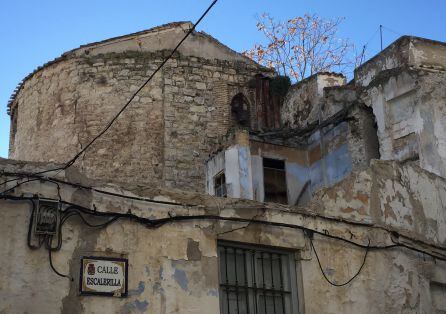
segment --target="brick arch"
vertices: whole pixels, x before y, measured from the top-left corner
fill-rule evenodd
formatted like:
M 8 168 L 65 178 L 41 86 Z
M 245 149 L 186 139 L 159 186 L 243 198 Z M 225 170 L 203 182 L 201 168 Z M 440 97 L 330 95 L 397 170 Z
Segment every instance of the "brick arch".
M 233 96 L 230 104 L 231 110 L 231 115 L 233 124 L 246 127 L 250 127 L 250 103 L 247 97 L 242 93 L 240 92 Z

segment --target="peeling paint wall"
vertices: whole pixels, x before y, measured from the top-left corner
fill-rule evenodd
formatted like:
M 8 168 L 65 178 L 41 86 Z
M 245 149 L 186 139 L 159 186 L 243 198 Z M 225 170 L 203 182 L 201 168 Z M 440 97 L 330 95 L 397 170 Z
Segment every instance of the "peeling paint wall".
M 309 190 L 311 195 L 321 188 L 331 186 L 346 177 L 351 171 L 368 167 L 371 159 L 379 158 L 378 141 L 374 124 L 375 117 L 360 99 L 361 89 L 351 84 L 345 86 L 345 79 L 342 75 L 322 73 L 311 77 L 296 84 L 289 91 L 282 110 L 282 118 L 289 127 L 289 133 L 307 130 L 308 135 L 300 139 L 306 143 L 302 149 L 307 155 L 306 161 L 307 172 L 306 176 L 310 184 Z
M 215 195 L 214 184 L 214 177 L 223 171 L 225 175 L 227 195 L 228 197 L 248 199 L 253 199 L 252 176 L 251 157 L 248 148 L 239 145 L 235 145 L 228 148 L 227 150 L 216 155 L 207 162 L 207 193 L 210 195 Z
M 374 224 L 389 226 L 399 231 L 441 246 L 446 246 L 446 181 L 442 178 L 431 174 L 413 163 L 400 164 L 396 162 L 381 161 L 375 160 L 369 169 L 353 173 L 350 177 L 331 188 L 319 192 L 315 198 L 315 210 L 325 215 L 347 218 Z
M 446 106 L 446 93 L 444 87 L 446 76 L 446 72 L 429 72 L 421 70 L 407 70 L 399 71 L 369 89 L 364 97 L 368 105 L 372 107 L 377 121 L 381 158 L 388 160 L 398 160 L 419 159 L 423 168 L 446 178 L 446 150 L 443 144 L 446 134 L 446 117 L 444 113 Z
M 122 219 L 103 229 L 89 229 L 76 217 L 70 218 L 64 226 L 62 250 L 53 254 L 54 265 L 61 272 L 78 278 L 80 256 L 93 255 L 129 258 L 129 295 L 125 299 L 78 295 L 78 282 L 59 277 L 51 271 L 48 262 L 48 253 L 45 249 L 29 250 L 26 241 L 30 209 L 29 201 L 0 201 L 0 237 L 0 250 L 5 253 L 0 256 L 0 312 L 5 313 L 29 312 L 39 313 L 219 313 L 219 294 L 217 240 L 223 240 L 262 245 L 292 250 L 295 254 L 300 313 L 386 313 L 402 312 L 408 313 L 433 312 L 434 308 L 442 308 L 443 287 L 446 283 L 446 263 L 403 248 L 369 251 L 362 271 L 348 286 L 338 288 L 330 285 L 323 278 L 308 239 L 300 229 L 225 221 L 201 220 L 170 223 L 158 228 L 149 228 L 134 221 Z M 316 215 L 313 208 L 297 208 L 262 204 L 252 201 L 207 197 L 203 195 L 178 191 L 143 188 L 128 185 L 124 188 L 109 184 L 104 186 L 96 182 L 95 187 L 129 195 L 190 204 L 186 207 L 179 205 L 166 205 L 126 199 L 63 185 L 60 191 L 62 199 L 92 208 L 94 203 L 97 212 L 125 213 L 130 209 L 134 215 L 153 219 L 168 217 L 170 212 L 176 215 L 216 214 L 222 217 L 255 218 L 266 221 L 301 226 L 367 244 L 368 239 L 374 244 L 392 244 L 392 234 L 383 228 L 365 224 L 351 223 L 345 217 L 343 222 L 330 217 L 331 200 L 326 200 L 327 217 Z M 340 283 L 352 277 L 357 271 L 363 261 L 365 250 L 319 235 L 314 235 L 313 243 L 317 251 L 324 271 L 332 281 Z M 431 183 L 442 192 L 443 180 L 408 165 L 401 167 L 394 163 L 382 162 L 381 171 L 369 178 L 364 174 L 359 177 L 382 183 L 382 188 L 390 195 L 388 188 L 388 177 L 408 176 L 425 188 Z M 34 193 L 51 198 L 58 198 L 57 188 L 54 184 L 36 181 L 19 187 L 14 191 L 15 195 Z M 435 218 L 440 229 L 446 224 L 429 198 L 419 200 L 427 220 Z M 1 171 L 37 171 L 49 166 L 1 161 Z M 88 184 L 93 183 L 72 169 L 67 174 L 59 173 L 59 179 Z M 351 187 L 353 195 L 359 195 L 359 189 L 370 199 L 377 197 L 359 182 Z M 370 212 L 368 220 L 365 214 L 351 219 L 358 222 L 372 221 L 374 213 Z M 413 227 L 407 220 L 402 219 L 395 227 L 401 230 Z M 388 204 L 394 212 L 400 211 L 400 205 L 391 199 Z M 445 241 L 431 237 L 433 233 L 426 232 L 426 238 L 436 244 Z M 333 187 L 332 191 L 347 202 L 351 201 L 348 194 L 342 195 Z M 382 226 L 392 226 L 392 220 L 384 220 Z M 423 216 L 416 216 L 417 224 L 422 223 Z M 6 176 L 0 176 L 2 183 Z
M 356 70 L 355 83 L 362 85 L 364 89 L 361 98 L 366 104 L 372 108 L 377 121 L 381 158 L 387 160 L 397 160 L 401 161 L 419 159 L 421 167 L 443 177 L 446 177 L 446 151 L 443 144 L 446 134 L 444 109 L 446 105 L 446 93 L 444 87 L 446 83 L 446 44 L 414 37 L 403 37 L 374 58 Z
M 367 140 L 367 134 L 375 129 L 369 125 L 372 120 L 363 109 L 358 109 L 351 115 L 353 120 L 324 128 L 320 131 L 316 131 L 308 138 L 307 145 L 298 147 L 282 141 L 261 141 L 252 136 L 249 142 L 249 146 L 237 144 L 229 146 L 224 152 L 225 157 L 223 163 L 223 152 L 214 155 L 207 162 L 207 193 L 214 196 L 213 185 L 213 179 L 219 172 L 224 171 L 226 177 L 228 196 L 237 198 L 254 199 L 263 203 L 264 199 L 263 157 L 285 161 L 285 169 L 288 205 L 306 204 L 319 189 L 331 186 L 345 178 L 353 169 L 362 169 L 368 166 L 370 159 L 376 156 L 377 148 L 377 140 Z

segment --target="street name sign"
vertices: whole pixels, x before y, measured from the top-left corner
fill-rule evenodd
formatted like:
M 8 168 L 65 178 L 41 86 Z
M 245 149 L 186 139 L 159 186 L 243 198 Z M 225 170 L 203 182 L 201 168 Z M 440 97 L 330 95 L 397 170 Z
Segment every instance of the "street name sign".
M 79 288 L 81 295 L 99 295 L 119 297 L 123 297 L 127 296 L 128 274 L 127 272 L 128 268 L 128 260 L 121 258 L 97 257 L 81 257 L 81 264 Z

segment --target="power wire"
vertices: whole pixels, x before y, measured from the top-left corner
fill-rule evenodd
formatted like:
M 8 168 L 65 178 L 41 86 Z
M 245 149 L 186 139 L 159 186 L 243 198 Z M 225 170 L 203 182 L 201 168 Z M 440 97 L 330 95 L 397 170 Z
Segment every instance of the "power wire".
M 123 112 L 131 103 L 137 95 L 152 79 L 160 70 L 172 57 L 178 49 L 182 44 L 196 28 L 203 19 L 217 2 L 219 0 L 213 0 L 209 6 L 196 22 L 189 30 L 185 35 L 166 58 L 162 62 L 140 87 L 136 90 L 125 104 L 117 113 L 107 124 L 104 129 L 100 132 L 82 149 L 73 157 L 66 163 L 63 166 L 47 170 L 41 171 L 34 174 L 42 174 L 54 171 L 60 171 L 65 170 L 72 166 L 81 155 L 103 135 L 107 132 L 114 123 Z M 5 180 L 2 185 L 8 183 Z M 6 192 L 5 191 L 0 193 L 2 194 Z
M 131 103 L 137 95 L 152 79 L 174 54 L 182 44 L 189 36 L 193 32 L 197 26 L 207 14 L 216 3 L 219 0 L 214 0 L 206 10 L 197 21 L 189 30 L 186 34 L 175 47 L 171 52 L 155 70 L 146 80 L 132 95 L 127 102 L 118 112 L 111 120 L 102 131 L 98 134 L 80 151 L 70 160 L 62 167 L 62 170 L 65 170 L 75 163 L 75 162 L 92 144 L 104 134 L 108 131 L 108 130 L 122 113 Z M 50 170 L 47 170 L 47 172 L 56 170 L 54 169 Z
M 382 24 L 383 29 L 387 29 L 386 30 L 391 32 L 399 36 L 405 36 L 399 32 L 398 32 L 383 25 Z
M 365 264 L 367 256 L 369 251 L 370 245 L 370 239 L 368 239 L 368 245 L 365 252 L 362 263 L 358 270 L 350 279 L 343 283 L 339 284 L 335 283 L 336 282 L 331 281 L 325 273 L 322 266 L 317 252 L 315 248 L 312 240 L 312 236 L 308 236 L 310 243 L 311 246 L 314 252 L 320 269 L 323 276 L 328 283 L 332 285 L 337 287 L 341 287 L 346 285 L 353 281 L 360 273 Z
M 159 201 L 146 198 L 142 197 L 127 195 L 120 193 L 116 193 L 107 191 L 84 185 L 78 183 L 74 183 L 62 180 L 52 177 L 45 177 L 31 173 L 22 173 L 8 172 L 4 172 L 0 174 L 6 175 L 10 175 L 14 176 L 32 178 L 36 178 L 35 181 L 39 180 L 53 183 L 58 184 L 63 184 L 74 187 L 88 190 L 96 192 L 101 194 L 128 199 L 140 201 L 145 202 L 161 204 L 165 205 L 188 206 L 193 206 L 195 205 L 182 203 L 180 204 L 175 202 L 163 201 Z M 0 196 L 7 192 L 14 190 L 18 185 L 17 185 L 3 192 L 0 192 Z M 30 182 L 34 181 L 29 180 L 20 183 L 20 185 Z M 17 179 L 13 179 L 9 181 L 19 180 Z
M 25 181 L 17 183 L 17 184 L 10 188 L 8 188 L 0 193 L 0 195 L 5 195 L 7 193 L 12 191 L 16 188 L 22 185 L 30 182 L 37 181 L 41 180 L 41 178 L 36 178 L 32 179 L 29 179 Z M 8 181 L 10 182 L 15 180 L 19 180 L 17 179 L 13 179 L 13 180 Z
M 366 50 L 369 44 L 375 37 L 379 32 L 380 30 L 380 28 L 377 28 L 376 30 L 366 43 L 364 44 L 362 49 L 360 63 L 358 64 L 362 65 L 365 55 Z
M 66 275 L 61 273 L 54 267 L 52 259 L 52 252 L 53 250 L 51 248 L 52 237 L 50 235 L 47 240 L 47 245 L 49 246 L 48 250 L 49 254 L 49 261 L 51 269 L 59 276 L 62 277 L 67 278 L 71 281 L 74 281 L 74 278 L 70 277 L 72 276 Z
M 115 193 L 97 189 L 91 187 L 52 178 L 39 177 L 40 180 L 46 181 L 57 184 L 58 183 L 90 190 L 107 195 L 145 202 L 166 205 L 189 207 L 198 207 L 194 204 L 191 204 L 154 200 L 141 197 Z M 402 237 L 420 244 L 429 246 L 442 250 L 446 248 L 430 243 L 426 243 L 420 240 L 411 238 L 400 234 L 394 230 L 390 230 L 382 226 L 365 223 L 330 217 L 314 214 L 316 213 L 310 214 L 300 213 L 302 214 L 311 217 L 315 216 L 322 219 L 332 221 L 358 226 L 380 229 L 397 237 Z M 0 195 L 0 198 L 15 200 L 33 199 L 35 198 L 24 197 L 22 196 L 18 197 L 10 195 Z M 128 214 L 107 213 L 101 212 L 97 212 L 94 210 L 92 212 L 99 216 L 109 216 L 109 214 L 113 215 L 121 215 L 128 218 Z M 64 204 L 71 206 L 75 206 L 80 207 L 78 205 L 60 199 L 60 192 L 59 195 L 59 201 Z M 130 213 L 132 219 L 138 220 L 141 218 Z M 255 207 L 249 207 L 249 209 L 264 209 L 266 208 L 257 206 Z M 173 219 L 179 219 L 182 217 L 191 217 L 189 216 L 177 216 L 177 218 L 171 217 Z M 241 208 L 245 210 L 245 207 Z M 402 243 L 400 246 L 404 246 Z
M 361 66 L 364 59 L 366 50 L 368 47 L 370 43 L 375 37 L 377 34 L 381 32 L 381 38 L 382 36 L 382 30 L 384 29 L 395 34 L 399 36 L 404 36 L 404 35 L 392 29 L 381 24 L 363 46 L 361 54 L 360 63 Z M 382 51 L 382 46 L 381 49 Z
M 435 259 L 446 261 L 446 257 L 442 257 L 440 253 L 435 254 L 400 243 L 395 243 L 391 245 L 370 245 L 370 238 L 367 245 L 323 232 L 298 225 L 254 219 L 235 217 L 224 217 L 212 215 L 176 216 L 166 218 L 154 219 L 145 218 L 137 216 L 131 213 L 124 213 L 98 212 L 82 206 L 71 204 L 67 202 L 61 201 L 63 203 L 71 205 L 61 212 L 62 216 L 57 232 L 58 238 L 58 243 L 56 247 L 52 247 L 52 236 L 45 236 L 44 241 L 46 246 L 49 251 L 49 260 L 51 269 L 58 275 L 73 280 L 69 275 L 64 275 L 55 269 L 52 259 L 52 251 L 57 251 L 61 249 L 62 243 L 62 228 L 65 222 L 71 217 L 77 215 L 88 227 L 97 228 L 104 228 L 122 218 L 133 220 L 143 224 L 149 228 L 158 228 L 168 223 L 179 221 L 204 220 L 214 220 L 238 222 L 251 224 L 252 223 L 296 229 L 302 230 L 310 240 L 311 247 L 315 253 L 319 266 L 324 277 L 328 282 L 334 286 L 342 286 L 346 285 L 359 275 L 366 261 L 369 250 L 374 249 L 388 249 L 401 247 L 430 256 Z M 348 243 L 358 247 L 366 249 L 363 261 L 359 269 L 355 275 L 345 283 L 339 284 L 330 281 L 323 270 L 319 257 L 312 241 L 313 234 L 318 234 L 322 236 Z M 93 216 L 104 217 L 110 218 L 106 222 L 99 224 L 91 224 L 81 213 Z M 5 199 L 22 200 L 32 200 L 32 211 L 31 220 L 33 217 L 35 209 L 34 198 L 22 197 L 4 196 Z M 30 245 L 30 242 L 32 229 L 31 224 L 28 229 L 28 246 L 33 249 L 40 248 Z M 247 226 L 241 227 L 246 228 Z

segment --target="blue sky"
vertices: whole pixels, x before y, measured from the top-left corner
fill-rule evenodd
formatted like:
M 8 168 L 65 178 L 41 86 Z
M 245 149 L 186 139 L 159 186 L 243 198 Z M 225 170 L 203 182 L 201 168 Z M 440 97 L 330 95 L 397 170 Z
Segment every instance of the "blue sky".
M 166 0 L 160 1 L 144 0 L 89 0 L 63 1 L 43 0 L 34 0 L 0 1 L 0 37 L 2 44 L 0 51 L 0 157 L 7 157 L 9 134 L 9 117 L 6 113 L 6 104 L 17 83 L 36 67 L 79 45 L 141 30 L 172 21 L 189 20 L 194 21 L 209 4 L 210 0 Z M 266 11 L 278 19 L 286 19 L 306 13 L 316 13 L 323 17 L 329 18 L 341 16 L 346 18 L 340 29 L 340 36 L 351 39 L 358 47 L 362 47 L 372 36 L 381 24 L 393 31 L 384 30 L 384 45 L 387 45 L 398 37 L 397 33 L 414 35 L 438 40 L 446 41 L 446 0 L 376 0 L 372 1 L 358 0 L 234 0 L 220 0 L 199 27 L 234 49 L 240 51 L 250 48 L 255 43 L 262 39 L 255 26 L 256 16 Z M 367 52 L 370 56 L 379 51 L 379 37 L 375 36 L 369 44 Z

